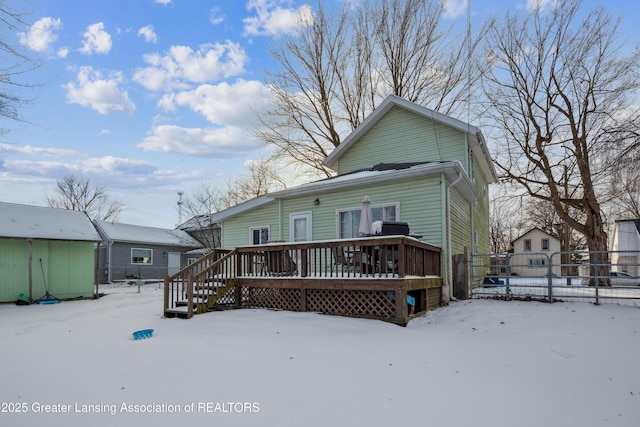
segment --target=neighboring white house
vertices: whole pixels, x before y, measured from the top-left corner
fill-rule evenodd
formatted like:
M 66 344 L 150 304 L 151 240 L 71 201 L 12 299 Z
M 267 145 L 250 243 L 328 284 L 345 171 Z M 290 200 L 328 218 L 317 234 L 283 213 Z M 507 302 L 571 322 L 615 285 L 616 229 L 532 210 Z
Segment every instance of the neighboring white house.
M 512 242 L 514 256 L 511 261 L 511 273 L 524 276 L 543 276 L 547 274 L 550 260 L 549 258 L 553 253 L 561 251 L 561 244 L 558 238 L 536 227 L 528 231 Z M 561 273 L 561 265 L 553 266 L 552 274 L 559 276 Z M 554 261 L 558 263 L 559 259 Z
M 628 273 L 634 276 L 640 276 L 640 219 L 628 219 L 626 220 L 615 220 L 613 232 L 610 239 L 611 261 L 613 271 L 620 271 Z

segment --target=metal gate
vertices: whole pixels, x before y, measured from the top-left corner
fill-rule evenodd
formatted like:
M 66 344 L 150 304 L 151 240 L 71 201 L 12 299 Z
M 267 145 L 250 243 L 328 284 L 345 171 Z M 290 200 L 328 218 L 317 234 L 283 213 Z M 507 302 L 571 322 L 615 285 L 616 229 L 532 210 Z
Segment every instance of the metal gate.
M 493 298 L 507 300 L 533 300 L 550 302 L 565 301 L 586 301 L 596 304 L 611 302 L 640 306 L 640 251 L 616 251 L 596 252 L 578 251 L 576 252 L 557 252 L 553 253 L 535 252 L 471 255 L 469 268 L 470 276 L 470 297 L 475 298 Z

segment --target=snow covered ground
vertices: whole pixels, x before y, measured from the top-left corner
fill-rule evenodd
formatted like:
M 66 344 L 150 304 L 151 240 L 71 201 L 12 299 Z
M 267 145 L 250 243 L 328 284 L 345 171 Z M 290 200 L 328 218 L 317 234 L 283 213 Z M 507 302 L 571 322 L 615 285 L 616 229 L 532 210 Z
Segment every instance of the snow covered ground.
M 511 302 L 477 300 L 453 303 L 410 322 L 406 328 L 377 321 L 301 313 L 249 309 L 211 313 L 188 320 L 162 318 L 162 290 L 156 285 L 145 285 L 139 294 L 136 285 L 100 289 L 109 295 L 97 300 L 73 301 L 52 305 L 0 305 L 0 360 L 3 364 L 0 385 L 0 426 L 170 426 L 191 424 L 225 426 L 492 426 L 640 426 L 640 308 L 610 304 Z M 131 332 L 149 327 L 156 331 L 151 339 L 134 342 Z

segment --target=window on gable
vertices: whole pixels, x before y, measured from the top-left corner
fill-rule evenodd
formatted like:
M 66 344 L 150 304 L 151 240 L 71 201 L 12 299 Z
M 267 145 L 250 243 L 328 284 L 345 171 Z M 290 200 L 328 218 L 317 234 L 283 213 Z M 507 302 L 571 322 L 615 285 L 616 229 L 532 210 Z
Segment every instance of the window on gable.
M 262 226 L 258 227 L 251 227 L 250 232 L 251 233 L 250 240 L 251 245 L 255 245 L 266 244 L 269 240 L 269 226 Z
M 359 238 L 358 231 L 360 223 L 361 208 L 352 208 L 350 209 L 340 210 L 337 212 L 338 216 L 338 238 L 344 239 L 351 238 Z M 391 203 L 393 204 L 379 205 L 372 206 L 372 221 L 388 221 L 393 222 L 397 221 L 399 208 L 399 203 Z
M 131 248 L 131 264 L 153 264 L 153 249 Z
M 549 246 L 550 245 L 549 240 L 548 238 L 543 238 L 541 241 L 541 247 L 543 251 L 547 251 L 550 249 Z
M 527 252 L 531 252 L 532 248 L 531 239 L 525 239 L 524 242 L 524 251 Z

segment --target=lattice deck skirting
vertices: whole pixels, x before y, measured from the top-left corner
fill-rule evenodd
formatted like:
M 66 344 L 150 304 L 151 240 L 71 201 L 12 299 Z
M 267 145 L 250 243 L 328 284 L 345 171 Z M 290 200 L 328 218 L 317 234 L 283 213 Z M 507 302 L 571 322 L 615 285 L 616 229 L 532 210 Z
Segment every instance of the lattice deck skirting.
M 219 302 L 226 305 L 246 308 L 250 307 L 294 311 L 310 311 L 332 315 L 377 319 L 405 325 L 411 316 L 406 300 L 407 293 L 416 300 L 415 314 L 420 314 L 440 306 L 442 294 L 441 278 L 421 279 L 364 282 L 360 279 L 356 284 L 346 280 L 335 283 L 325 281 L 295 280 L 265 281 L 258 279 L 241 279 L 237 285 L 238 289 L 230 290 Z

